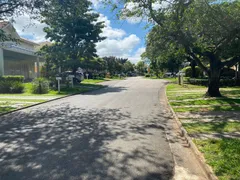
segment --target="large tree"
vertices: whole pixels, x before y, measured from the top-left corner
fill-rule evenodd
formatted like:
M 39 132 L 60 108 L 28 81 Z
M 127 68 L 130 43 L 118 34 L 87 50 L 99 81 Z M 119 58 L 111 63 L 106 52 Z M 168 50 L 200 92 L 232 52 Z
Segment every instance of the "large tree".
M 159 77 L 159 73 L 164 71 L 177 72 L 178 72 L 179 69 L 181 64 L 186 60 L 186 56 L 183 48 L 182 47 L 177 45 L 177 44 L 170 41 L 166 41 L 162 38 L 163 34 L 159 33 L 159 26 L 154 26 L 148 35 L 146 39 L 146 52 L 141 56 L 143 56 L 147 57 L 150 61 L 150 67 L 153 72 L 155 72 L 156 76 Z
M 162 41 L 175 43 L 183 47 L 188 57 L 196 61 L 199 67 L 203 69 L 208 74 L 209 80 L 207 95 L 212 96 L 221 96 L 219 89 L 220 73 L 225 66 L 232 66 L 240 61 L 240 53 L 239 49 L 240 45 L 240 1 L 228 1 L 228 2 L 208 0 L 175 0 L 171 1 L 165 0 L 122 0 L 125 5 L 125 9 L 120 12 L 126 16 L 147 16 L 149 20 L 159 27 L 158 31 L 162 36 Z M 134 5 L 129 10 L 127 4 L 131 1 Z
M 79 66 L 83 65 L 84 61 L 88 61 L 92 60 L 97 57 L 96 50 L 96 43 L 103 40 L 105 38 L 100 36 L 102 32 L 102 28 L 104 27 L 103 23 L 98 21 L 99 14 L 94 12 L 90 8 L 92 4 L 87 0 L 52 0 L 48 2 L 48 8 L 43 9 L 41 13 L 43 20 L 43 22 L 47 24 L 47 28 L 43 28 L 47 35 L 46 36 L 53 44 L 50 46 L 46 46 L 42 48 L 42 53 L 47 57 L 53 60 L 55 65 L 61 65 L 61 64 L 75 72 Z

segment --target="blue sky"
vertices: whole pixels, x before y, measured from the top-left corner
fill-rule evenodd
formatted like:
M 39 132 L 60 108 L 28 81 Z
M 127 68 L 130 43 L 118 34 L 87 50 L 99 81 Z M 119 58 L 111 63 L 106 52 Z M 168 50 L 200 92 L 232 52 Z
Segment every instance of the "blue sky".
M 92 0 L 95 11 L 100 13 L 99 21 L 104 21 L 105 27 L 103 30 L 103 36 L 107 37 L 107 39 L 97 44 L 97 52 L 100 57 L 107 56 L 114 56 L 127 58 L 135 63 L 141 59 L 140 56 L 145 50 L 145 37 L 148 31 L 148 30 L 144 28 L 146 24 L 145 22 L 138 19 L 134 19 L 118 20 L 115 13 L 110 10 L 110 8 L 103 8 L 99 2 L 99 0 Z M 44 32 L 42 30 L 46 25 L 42 24 L 35 20 L 30 21 L 29 15 L 23 15 L 23 16 L 16 18 L 14 25 L 18 33 L 23 37 L 32 40 L 36 42 L 41 42 L 46 41 Z M 29 23 L 34 25 L 28 27 Z

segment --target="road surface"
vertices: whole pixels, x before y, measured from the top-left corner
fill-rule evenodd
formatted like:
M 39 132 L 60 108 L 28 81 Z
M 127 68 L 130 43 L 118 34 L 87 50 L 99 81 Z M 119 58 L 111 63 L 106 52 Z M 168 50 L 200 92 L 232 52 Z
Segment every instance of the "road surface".
M 161 80 L 152 80 L 136 77 L 125 80 L 104 82 L 109 87 L 96 91 L 80 95 L 76 95 L 29 108 L 0 117 L 0 180 L 103 180 L 168 180 L 172 178 L 173 174 L 174 164 L 172 154 L 166 136 L 164 129 L 168 119 L 165 115 L 166 109 L 161 103 L 160 94 L 164 93 L 164 86 L 165 82 Z

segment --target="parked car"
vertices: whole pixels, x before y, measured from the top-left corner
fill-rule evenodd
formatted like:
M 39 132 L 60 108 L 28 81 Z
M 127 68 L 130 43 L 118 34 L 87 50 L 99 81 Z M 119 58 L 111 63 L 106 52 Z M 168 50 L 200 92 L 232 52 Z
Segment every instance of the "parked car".
M 174 73 L 170 72 L 166 72 L 164 75 L 164 78 L 169 78 L 174 77 Z
M 84 80 L 84 76 L 83 73 L 76 71 L 75 75 L 72 71 L 66 71 L 61 73 L 57 76 L 59 76 L 63 78 L 63 80 L 69 80 L 69 75 L 74 75 L 73 80 L 74 83 L 77 84 Z

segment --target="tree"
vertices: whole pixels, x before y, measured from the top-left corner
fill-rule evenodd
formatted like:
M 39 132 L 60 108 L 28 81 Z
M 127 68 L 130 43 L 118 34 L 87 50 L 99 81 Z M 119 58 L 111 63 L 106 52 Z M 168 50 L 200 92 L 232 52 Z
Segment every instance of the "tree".
M 154 26 L 148 35 L 146 39 L 146 52 L 141 56 L 143 57 L 144 56 L 150 59 L 150 67 L 158 78 L 160 73 L 160 72 L 167 71 L 174 72 L 178 72 L 179 69 L 181 64 L 186 60 L 186 56 L 184 50 L 181 46 L 177 46 L 177 44 L 169 41 L 164 41 L 162 37 L 162 34 L 158 32 L 159 30 L 159 26 Z
M 123 65 L 124 73 L 133 72 L 134 70 L 134 66 L 133 65 L 130 61 L 126 61 Z
M 139 61 L 136 65 L 137 73 L 138 71 L 139 75 L 145 75 L 143 74 L 147 72 L 147 68 L 145 63 L 143 62 L 145 61 Z
M 158 32 L 162 34 L 162 41 L 175 43 L 182 46 L 189 58 L 195 60 L 199 67 L 205 71 L 208 75 L 209 81 L 207 95 L 215 97 L 221 96 L 219 89 L 220 71 L 226 66 L 232 66 L 240 61 L 240 53 L 239 49 L 240 45 L 240 20 L 239 22 L 240 14 L 240 1 L 232 1 L 224 2 L 208 0 L 200 0 L 196 1 L 190 0 L 177 0 L 173 1 L 155 0 L 123 0 L 124 3 L 134 2 L 135 7 L 127 10 L 125 5 L 125 11 L 120 12 L 126 16 L 132 16 L 136 15 L 139 16 L 144 15 L 148 16 L 149 20 L 157 24 L 159 28 Z
M 0 1 L 0 20 L 5 20 L 10 18 L 11 17 L 20 15 L 26 13 L 30 14 L 32 18 L 38 16 L 38 11 L 42 8 L 44 7 L 45 1 L 39 0 L 4 0 Z M 0 42 L 16 40 L 9 35 L 5 33 L 1 28 L 0 30 Z
M 119 58 L 112 56 L 108 57 L 103 57 L 103 59 L 106 63 L 106 69 L 111 75 L 118 74 L 123 73 L 121 72 L 126 72 L 126 69 L 130 62 L 129 63 L 128 59 L 124 58 Z
M 46 38 L 50 39 L 51 42 L 55 42 L 50 46 L 44 46 L 41 50 L 44 55 L 49 59 L 51 59 L 55 66 L 63 66 L 73 71 L 74 74 L 77 68 L 84 64 L 84 61 L 88 61 L 92 60 L 97 57 L 96 51 L 96 47 L 95 43 L 101 41 L 106 38 L 100 36 L 103 27 L 104 27 L 103 23 L 98 21 L 99 14 L 90 10 L 91 2 L 87 0 L 60 0 L 52 0 L 48 2 L 48 8 L 42 10 L 41 13 L 43 20 L 42 22 L 46 23 L 48 26 L 43 29 L 47 33 Z

